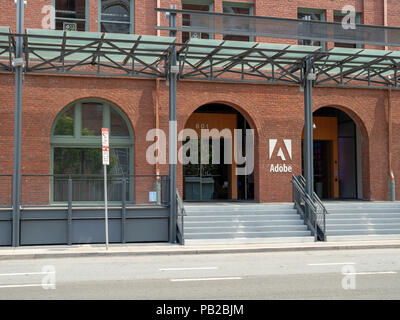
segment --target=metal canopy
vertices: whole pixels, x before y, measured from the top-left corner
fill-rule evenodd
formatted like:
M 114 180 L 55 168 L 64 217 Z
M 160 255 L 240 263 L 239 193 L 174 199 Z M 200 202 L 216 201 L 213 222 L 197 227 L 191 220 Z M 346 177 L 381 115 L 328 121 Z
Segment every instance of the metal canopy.
M 10 29 L 9 27 L 1 27 L 0 25 L 0 70 L 7 71 L 11 71 L 12 69 L 12 59 L 14 55 L 15 51 L 15 41 L 11 34 Z
M 25 34 L 22 34 L 25 65 L 24 72 L 34 72 L 80 74 L 158 78 L 167 78 L 172 52 L 176 48 L 179 70 L 178 79 L 272 83 L 302 85 L 304 81 L 303 66 L 307 57 L 311 57 L 312 67 L 316 75 L 315 86 L 358 87 L 389 88 L 399 89 L 400 75 L 400 51 L 368 50 L 344 48 L 334 48 L 325 52 L 322 47 L 295 45 L 234 41 L 191 39 L 186 43 L 176 43 L 176 37 L 163 37 L 128 34 L 81 32 L 67 32 L 55 30 L 27 29 Z M 0 27 L 0 71 L 12 71 L 12 60 L 15 55 L 15 43 L 19 35 L 10 33 L 9 27 Z
M 368 50 L 340 48 L 334 48 L 319 57 L 315 57 L 313 64 L 317 76 L 316 85 L 322 85 L 345 86 L 350 85 L 364 87 L 384 87 L 399 88 L 399 75 L 398 71 L 400 66 L 400 51 Z
M 85 32 L 32 29 L 27 29 L 24 35 L 24 49 L 26 64 L 26 72 L 45 72 L 111 75 L 116 76 L 120 75 L 140 77 L 166 77 L 164 69 L 165 60 L 175 40 L 173 37 L 139 36 L 141 35 Z
M 292 19 L 243 15 L 235 14 L 217 13 L 197 11 L 156 8 L 155 10 L 159 12 L 165 12 L 177 14 L 185 14 L 190 15 L 190 26 L 173 27 L 174 30 L 184 32 L 200 32 L 216 34 L 224 34 L 268 37 L 289 39 L 309 40 L 383 46 L 400 46 L 400 28 L 357 24 L 355 29 L 347 29 L 343 28 L 342 23 Z M 159 26 L 155 29 L 164 30 L 172 30 L 172 27 L 165 27 Z
M 191 39 L 186 43 L 181 45 L 179 52 L 180 72 L 180 79 L 223 81 L 260 82 L 281 83 L 302 85 L 304 80 L 303 67 L 306 58 L 311 57 L 312 66 L 316 75 L 314 85 L 335 86 L 369 87 L 384 88 L 399 88 L 400 51 L 369 50 L 341 48 L 334 48 L 328 51 L 323 51 L 321 47 L 313 46 L 292 45 L 216 40 Z
M 234 80 L 235 81 L 260 81 L 297 84 L 301 82 L 301 76 L 294 71 L 301 69 L 304 60 L 308 55 L 320 52 L 321 47 L 262 43 L 233 41 L 191 39 L 183 45 L 179 52 L 180 68 L 180 79 Z

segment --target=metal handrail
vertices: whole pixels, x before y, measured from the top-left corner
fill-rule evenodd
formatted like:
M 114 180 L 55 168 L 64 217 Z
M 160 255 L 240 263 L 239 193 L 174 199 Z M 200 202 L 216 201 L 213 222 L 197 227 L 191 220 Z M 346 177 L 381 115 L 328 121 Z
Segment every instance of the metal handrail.
M 306 193 L 305 188 L 306 183 L 303 176 L 293 176 L 292 182 L 293 188 L 293 201 L 298 212 L 302 217 L 312 232 L 314 236 L 316 241 L 326 241 L 327 237 L 326 232 L 326 215 L 328 212 L 320 199 L 314 191 L 312 198 Z
M 178 189 L 177 191 L 177 237 L 181 245 L 184 245 L 185 240 L 184 235 L 184 216 L 186 216 L 186 213 L 183 202 L 181 198 Z

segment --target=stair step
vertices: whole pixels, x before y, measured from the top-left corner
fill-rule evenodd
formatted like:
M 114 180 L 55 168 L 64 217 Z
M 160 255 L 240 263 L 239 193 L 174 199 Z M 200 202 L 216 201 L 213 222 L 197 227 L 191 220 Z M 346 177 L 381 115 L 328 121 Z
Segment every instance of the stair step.
M 338 209 L 331 209 L 327 208 L 329 214 L 361 214 L 380 213 L 395 213 L 400 214 L 400 207 L 398 208 L 369 208 L 357 209 L 349 207 L 348 208 Z
M 295 205 L 291 204 L 235 204 L 231 204 L 209 205 L 203 205 L 205 204 L 196 205 L 184 203 L 185 210 L 196 212 L 194 211 L 201 211 L 199 212 L 208 211 L 224 211 L 228 209 L 231 211 L 250 210 L 262 210 L 269 211 L 273 210 L 277 211 L 282 210 L 293 210 Z
M 241 233 L 262 232 L 281 231 L 285 231 L 283 232 L 290 231 L 288 232 L 295 231 L 307 231 L 307 225 L 297 225 L 295 226 L 265 226 L 251 227 L 237 226 L 215 227 L 191 227 L 185 226 L 184 233 L 185 231 L 185 235 L 197 233 Z
M 389 218 L 400 218 L 400 214 L 398 213 L 388 213 L 382 212 L 380 213 L 364 213 L 356 214 L 352 213 L 346 214 L 341 213 L 339 214 L 334 214 L 330 213 L 326 215 L 326 219 L 328 220 L 333 219 L 360 219 Z
M 400 229 L 390 229 L 390 226 L 388 226 L 388 229 L 368 230 L 360 230 L 356 229 L 344 230 L 330 230 L 327 232 L 328 238 L 329 236 L 344 235 L 369 235 L 378 234 L 376 235 L 383 234 L 399 234 L 400 236 Z
M 240 222 L 253 221 L 251 222 L 258 221 L 260 222 L 265 221 L 278 221 L 282 220 L 291 221 L 301 221 L 301 217 L 298 215 L 251 215 L 239 216 L 235 215 L 227 216 L 210 216 L 185 216 L 184 219 L 185 222 L 202 222 L 213 221 L 217 222 L 225 221 Z
M 353 225 L 360 224 L 396 224 L 400 223 L 400 218 L 381 218 L 351 219 L 347 219 L 339 218 L 341 219 L 329 218 L 331 219 L 327 220 L 326 219 L 327 225 L 338 225 L 355 224 Z
M 200 211 L 196 212 L 192 211 L 189 211 L 185 209 L 187 215 L 190 216 L 201 216 L 206 215 L 211 216 L 209 215 L 216 216 L 221 216 L 228 215 L 226 216 L 237 215 L 293 215 L 297 214 L 297 211 L 290 211 L 286 210 L 278 211 L 252 210 L 246 211 L 214 211 Z
M 331 224 L 327 225 L 327 229 L 328 231 L 349 230 L 363 230 L 361 229 L 370 230 L 376 230 L 387 229 L 400 230 L 400 224 L 364 224 L 360 223 L 358 224 L 345 225 Z
M 212 245 L 224 245 L 253 244 L 276 243 L 301 243 L 314 242 L 314 237 L 310 236 L 303 237 L 279 237 L 257 238 L 239 238 L 231 239 L 233 238 L 227 239 L 185 239 L 185 246 Z
M 328 234 L 327 241 L 329 242 L 350 241 L 370 241 L 389 240 L 400 240 L 400 235 L 398 234 L 386 234 L 380 235 L 372 234 L 374 235 L 369 234 L 371 235 L 354 235 L 334 236 L 329 236 Z
M 300 218 L 295 220 L 284 220 L 264 221 L 263 220 L 261 224 L 260 221 L 216 221 L 212 220 L 199 222 L 195 222 L 189 221 L 191 222 L 184 221 L 185 228 L 196 227 L 221 227 L 237 225 L 248 227 L 269 226 L 300 226 L 305 224 Z
M 221 232 L 213 233 L 208 231 L 207 233 L 195 233 L 185 234 L 185 239 L 220 239 L 222 238 L 226 239 L 237 238 L 253 238 L 276 237 L 294 237 L 311 236 L 311 231 L 282 231 L 260 232 L 240 232 L 228 233 L 230 232 L 225 233 Z

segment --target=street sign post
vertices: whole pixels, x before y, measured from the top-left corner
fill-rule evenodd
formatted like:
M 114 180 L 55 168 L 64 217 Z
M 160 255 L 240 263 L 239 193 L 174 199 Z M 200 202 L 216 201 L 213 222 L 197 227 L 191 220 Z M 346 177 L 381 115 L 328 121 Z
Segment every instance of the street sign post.
M 108 236 L 108 209 L 107 188 L 107 165 L 108 167 L 110 161 L 109 152 L 109 129 L 107 128 L 102 128 L 102 155 L 104 170 L 104 189 L 105 211 L 105 230 L 106 246 L 106 250 L 108 250 L 109 237 Z

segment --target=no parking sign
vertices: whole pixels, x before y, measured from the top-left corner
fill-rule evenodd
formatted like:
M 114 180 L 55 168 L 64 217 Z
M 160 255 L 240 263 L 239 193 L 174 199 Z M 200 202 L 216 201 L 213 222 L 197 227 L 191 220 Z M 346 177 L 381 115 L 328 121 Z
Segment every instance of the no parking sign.
M 107 128 L 102 128 L 102 154 L 104 169 L 104 189 L 105 211 L 105 229 L 106 247 L 107 251 L 108 249 L 108 244 L 109 240 L 108 233 L 108 216 L 107 189 L 107 165 L 109 165 L 109 129 Z
M 103 165 L 109 165 L 110 160 L 109 157 L 109 129 L 107 128 L 102 128 L 102 151 Z

